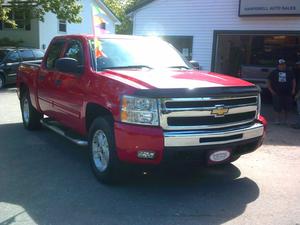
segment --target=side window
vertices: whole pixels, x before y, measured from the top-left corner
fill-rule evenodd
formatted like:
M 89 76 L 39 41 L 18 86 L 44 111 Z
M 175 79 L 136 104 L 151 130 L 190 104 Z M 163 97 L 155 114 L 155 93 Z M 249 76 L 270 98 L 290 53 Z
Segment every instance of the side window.
M 50 45 L 46 60 L 46 68 L 50 69 L 54 69 L 55 68 L 55 64 L 56 60 L 60 57 L 60 54 L 62 50 L 65 43 L 65 41 L 63 40 L 58 40 Z
M 106 30 L 106 23 L 104 22 L 103 21 L 100 25 L 101 29 Z
M 67 24 L 66 20 L 58 20 L 58 24 L 59 32 L 67 32 Z
M 64 55 L 64 57 L 67 57 L 75 59 L 78 61 L 79 65 L 83 65 L 83 50 L 81 42 L 77 40 L 72 40 L 68 45 L 66 51 Z
M 33 52 L 36 60 L 37 58 L 38 60 L 43 58 L 44 56 L 44 52 L 41 50 L 33 50 Z
M 20 50 L 20 54 L 23 61 L 27 61 L 34 60 L 35 58 L 33 54 L 32 50 Z
M 12 63 L 21 61 L 20 60 L 20 59 L 19 55 L 17 51 L 14 51 L 10 52 L 6 60 L 7 63 Z

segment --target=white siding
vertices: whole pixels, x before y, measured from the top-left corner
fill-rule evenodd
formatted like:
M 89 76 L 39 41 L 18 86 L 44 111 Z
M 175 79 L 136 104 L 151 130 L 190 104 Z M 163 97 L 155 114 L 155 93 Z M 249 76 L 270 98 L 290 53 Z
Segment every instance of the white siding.
M 193 58 L 199 62 L 203 69 L 210 70 L 211 66 L 213 39 L 213 34 L 214 30 L 248 30 L 265 31 L 269 30 L 278 31 L 282 30 L 291 31 L 300 30 L 300 17 L 238 17 L 239 4 L 239 0 L 182 0 L 155 0 L 155 1 L 136 11 L 133 16 L 134 27 L 133 28 L 133 34 L 138 35 L 179 35 L 194 36 Z
M 45 22 L 40 22 L 40 47 L 41 49 L 44 44 L 47 48 L 49 44 L 53 37 L 61 35 L 72 34 L 91 34 L 93 33 L 92 10 L 92 4 L 97 4 L 92 0 L 81 0 L 81 4 L 83 5 L 83 9 L 81 15 L 82 19 L 82 23 L 80 24 L 67 24 L 67 32 L 59 32 L 58 25 L 58 20 L 55 14 L 49 13 L 45 16 Z M 103 15 L 103 17 L 107 23 L 106 28 L 107 31 L 111 33 L 115 33 L 115 27 L 114 23 L 110 17 Z
M 30 47 L 37 48 L 39 47 L 38 42 L 39 44 L 39 34 L 38 36 L 39 30 L 39 24 L 38 20 L 32 20 L 31 23 L 31 30 L 29 31 L 27 31 L 23 29 L 16 29 L 18 30 L 12 29 L 4 29 L 0 31 L 0 38 L 9 38 L 9 39 L 17 41 L 22 40 L 23 42 L 22 46 L 26 47 Z

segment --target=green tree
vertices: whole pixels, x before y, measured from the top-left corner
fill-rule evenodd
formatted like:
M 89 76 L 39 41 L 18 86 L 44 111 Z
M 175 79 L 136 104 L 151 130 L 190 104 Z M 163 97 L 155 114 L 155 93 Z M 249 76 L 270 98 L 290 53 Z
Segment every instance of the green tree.
M 104 2 L 114 13 L 119 19 L 121 23 L 121 25 L 118 25 L 116 28 L 116 33 L 119 34 L 132 34 L 132 22 L 127 15 L 128 10 L 140 0 L 104 0 Z
M 0 0 L 0 21 L 12 24 L 14 28 L 17 26 L 14 20 L 9 16 L 11 12 L 24 12 L 26 16 L 26 19 L 30 20 L 31 19 L 36 18 L 42 21 L 44 20 L 44 15 L 49 12 L 56 14 L 58 18 L 63 19 L 71 23 L 80 23 L 82 19 L 79 15 L 81 11 L 82 7 L 78 0 L 9 0 L 11 1 L 4 0 Z

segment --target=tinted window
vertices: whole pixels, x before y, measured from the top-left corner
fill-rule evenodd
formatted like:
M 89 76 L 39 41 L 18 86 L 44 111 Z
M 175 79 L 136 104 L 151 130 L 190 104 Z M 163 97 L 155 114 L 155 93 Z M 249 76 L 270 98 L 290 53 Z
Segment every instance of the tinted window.
M 24 61 L 34 60 L 35 58 L 33 54 L 32 50 L 20 50 L 20 53 L 21 57 L 23 60 Z
M 75 59 L 79 62 L 79 65 L 83 65 L 83 53 L 82 46 L 80 42 L 81 41 L 74 40 L 69 43 L 65 53 L 64 56 L 65 57 L 67 57 Z
M 63 40 L 59 40 L 50 45 L 49 50 L 47 55 L 46 64 L 46 68 L 50 69 L 54 69 L 55 68 L 55 64 L 56 60 L 60 57 L 61 49 L 62 51 L 65 41 Z
M 20 59 L 19 55 L 17 51 L 13 51 L 11 52 L 10 52 L 7 58 L 6 62 L 11 63 L 15 62 L 19 62 L 20 60 Z
M 44 56 L 44 52 L 41 50 L 33 50 L 33 52 L 35 56 L 36 59 L 42 59 Z

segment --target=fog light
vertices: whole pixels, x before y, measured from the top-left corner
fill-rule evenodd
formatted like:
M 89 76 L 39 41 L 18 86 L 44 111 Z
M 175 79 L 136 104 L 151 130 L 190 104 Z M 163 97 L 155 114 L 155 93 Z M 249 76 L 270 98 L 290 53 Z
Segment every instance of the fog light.
M 230 157 L 231 153 L 230 151 L 224 150 L 222 151 L 217 151 L 213 153 L 209 156 L 209 158 L 211 161 L 216 163 L 221 162 L 226 160 Z
M 149 151 L 140 151 L 137 153 L 137 157 L 141 159 L 154 159 L 156 155 L 155 152 Z

